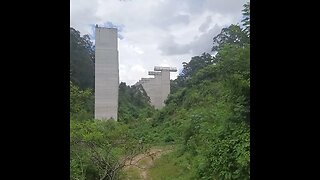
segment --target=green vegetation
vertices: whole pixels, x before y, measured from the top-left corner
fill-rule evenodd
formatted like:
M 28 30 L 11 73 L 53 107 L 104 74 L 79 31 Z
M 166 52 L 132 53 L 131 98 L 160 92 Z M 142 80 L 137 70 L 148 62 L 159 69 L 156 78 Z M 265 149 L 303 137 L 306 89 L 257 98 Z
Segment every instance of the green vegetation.
M 74 29 L 75 28 L 70 28 L 70 78 L 71 80 L 74 84 L 82 89 L 90 88 L 93 89 L 94 87 L 94 48 L 90 39 L 89 35 L 80 36 L 80 32 Z
M 144 152 L 147 146 L 143 143 L 141 141 L 137 135 L 133 133 L 132 127 L 136 122 L 138 117 L 147 117 L 148 113 L 142 116 L 139 113 L 137 117 L 132 116 L 127 122 L 122 122 L 120 117 L 119 122 L 109 121 L 103 121 L 93 120 L 93 98 L 92 89 L 88 89 L 82 90 L 71 82 L 70 83 L 70 125 L 71 129 L 70 142 L 70 165 L 71 179 L 118 179 L 121 175 L 121 169 L 125 166 L 125 162 L 130 160 L 138 154 Z M 119 110 L 126 107 L 133 106 L 138 113 L 143 110 L 152 114 L 153 109 L 148 103 L 147 99 L 143 97 L 135 87 L 125 87 L 128 92 L 122 92 L 123 97 L 131 97 L 131 101 L 125 101 L 128 99 L 122 98 L 122 105 L 120 105 Z M 125 117 L 131 111 L 124 111 L 120 114 Z M 140 103 L 140 106 L 134 103 Z M 129 95 L 128 93 L 133 93 Z M 131 121 L 131 126 L 129 124 Z
M 184 159 L 179 158 L 177 153 L 173 152 L 173 153 L 166 154 L 161 156 L 160 158 L 155 160 L 154 166 L 149 170 L 149 177 L 153 179 L 154 180 L 174 179 L 181 180 L 189 179 L 193 179 L 189 169 L 183 163 Z
M 93 119 L 94 115 L 94 98 L 93 94 L 92 89 L 88 89 L 82 90 L 71 81 L 70 82 L 70 115 L 71 119 L 80 120 L 84 120 Z
M 71 121 L 71 143 L 70 141 L 71 151 L 70 153 L 71 157 L 70 165 L 71 175 L 71 179 L 114 179 L 119 175 L 119 171 L 124 165 L 124 160 L 120 159 L 124 157 L 128 159 L 132 153 L 133 154 L 136 148 L 135 144 L 138 144 L 134 138 L 128 134 L 127 127 L 124 125 L 119 124 L 112 121 L 105 122 L 97 121 L 85 121 L 79 122 L 75 121 Z
M 120 179 L 126 179 L 133 180 L 137 180 L 141 179 L 140 176 L 140 172 L 135 168 L 131 167 L 126 170 L 126 173 L 123 174 Z
M 221 33 L 214 37 L 212 50 L 217 52 L 215 56 L 205 53 L 199 56 L 192 57 L 190 61 L 183 64 L 184 69 L 177 79 L 171 82 L 171 93 L 166 102 L 166 106 L 160 110 L 155 110 L 149 103 L 149 99 L 141 86 L 127 86 L 124 82 L 119 85 L 119 122 L 110 121 L 106 122 L 93 120 L 93 90 L 89 79 L 82 81 L 85 75 L 71 72 L 77 72 L 77 66 L 73 66 L 71 70 L 70 94 L 71 128 L 71 153 L 70 165 L 71 179 L 112 179 L 139 178 L 139 172 L 130 168 L 124 172 L 125 162 L 131 159 L 136 155 L 144 152 L 150 147 L 169 145 L 174 145 L 175 151 L 168 153 L 155 160 L 153 167 L 148 171 L 148 175 L 154 179 L 209 179 L 226 180 L 237 179 L 241 180 L 250 179 L 250 6 L 248 2 L 244 7 L 244 17 L 242 26 L 234 25 L 222 29 Z M 91 52 L 90 48 L 81 49 L 89 52 L 77 54 L 83 62 Z
M 153 112 L 154 112 L 154 108 L 150 106 L 150 98 L 149 98 L 144 90 L 141 85 L 137 86 L 127 86 L 125 82 L 121 82 L 119 86 L 119 119 L 118 121 L 127 123 L 133 123 L 141 119 L 144 119 L 152 116 Z

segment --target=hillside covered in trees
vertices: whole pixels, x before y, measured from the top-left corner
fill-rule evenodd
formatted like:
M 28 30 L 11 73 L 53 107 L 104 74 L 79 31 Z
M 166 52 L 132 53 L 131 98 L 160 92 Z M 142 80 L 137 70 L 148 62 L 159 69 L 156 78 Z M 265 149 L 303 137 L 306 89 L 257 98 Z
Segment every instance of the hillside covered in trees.
M 164 146 L 168 145 L 175 147 L 173 151 L 164 155 L 157 160 L 148 175 L 154 179 L 214 179 L 218 180 L 245 179 L 250 179 L 250 4 L 246 3 L 243 12 L 244 17 L 239 26 L 234 24 L 222 29 L 218 35 L 212 38 L 212 50 L 215 56 L 205 53 L 191 58 L 189 62 L 183 63 L 183 70 L 176 80 L 171 81 L 171 92 L 163 109 L 157 110 L 149 104 L 150 99 L 141 86 L 128 86 L 123 81 L 119 86 L 119 122 L 109 121 L 105 122 L 93 119 L 94 107 L 94 92 L 93 88 L 94 76 L 94 49 L 88 36 L 81 36 L 77 30 L 70 28 L 70 122 L 71 126 L 70 143 L 70 169 L 71 179 L 125 179 L 130 175 L 123 169 L 127 166 L 126 162 L 130 161 L 139 154 L 146 152 L 152 147 Z

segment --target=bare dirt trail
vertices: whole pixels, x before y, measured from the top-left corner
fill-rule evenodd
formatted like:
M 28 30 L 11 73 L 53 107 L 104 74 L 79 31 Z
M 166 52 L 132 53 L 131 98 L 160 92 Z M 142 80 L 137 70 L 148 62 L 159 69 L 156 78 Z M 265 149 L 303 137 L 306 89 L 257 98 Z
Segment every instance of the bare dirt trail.
M 143 154 L 140 154 L 134 157 L 131 161 L 127 161 L 124 170 L 126 172 L 133 171 L 138 172 L 140 178 L 136 177 L 133 179 L 147 180 L 148 180 L 148 170 L 153 167 L 154 163 L 154 161 L 162 155 L 168 153 L 172 151 L 174 149 L 171 147 L 167 147 L 163 148 L 151 148 L 150 150 Z M 132 178 L 127 177 L 129 178 L 127 179 L 132 179 Z

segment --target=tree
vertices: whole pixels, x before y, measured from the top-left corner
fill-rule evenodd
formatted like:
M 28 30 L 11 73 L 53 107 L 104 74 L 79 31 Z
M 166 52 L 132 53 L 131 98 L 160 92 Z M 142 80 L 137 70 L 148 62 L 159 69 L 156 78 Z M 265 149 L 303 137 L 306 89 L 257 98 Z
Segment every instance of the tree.
M 71 179 L 90 179 L 111 180 L 118 179 L 120 171 L 130 162 L 131 162 L 134 156 L 146 150 L 143 145 L 139 143 L 137 139 L 132 136 L 129 132 L 128 126 L 112 121 L 95 121 L 91 120 L 89 121 L 71 121 L 70 148 L 70 163 Z
M 185 87 L 187 85 L 187 81 L 192 78 L 192 77 L 196 72 L 205 67 L 214 63 L 215 62 L 215 58 L 208 53 L 204 53 L 200 56 L 196 56 L 192 57 L 190 61 L 187 63 L 188 62 L 183 62 L 183 69 L 182 71 L 177 78 L 177 79 L 171 82 L 172 93 L 171 94 L 174 92 L 176 92 L 177 88 L 181 87 Z
M 80 36 L 80 32 L 70 27 L 70 77 L 71 81 L 81 88 L 81 89 L 90 88 L 94 89 L 94 48 L 91 41 L 90 40 L 89 35 Z
M 185 78 L 191 77 L 194 73 L 203 68 L 211 64 L 213 64 L 214 60 L 214 58 L 208 53 L 204 53 L 200 56 L 196 56 L 192 57 L 189 63 L 183 62 L 183 69 L 180 75 L 181 76 Z
M 240 46 L 242 46 L 249 43 L 249 38 L 247 34 L 243 31 L 239 25 L 235 25 L 233 24 L 226 28 L 223 28 L 219 34 L 213 38 L 213 44 L 212 51 L 213 51 L 217 52 L 221 46 L 222 48 L 222 46 L 227 43 L 232 44 L 236 44 Z
M 242 10 L 244 18 L 243 18 L 241 22 L 244 24 L 242 24 L 244 27 L 244 33 L 245 31 L 247 35 L 250 36 L 250 2 L 248 2 L 242 6 L 244 6 L 244 9 Z
M 86 120 L 93 119 L 93 115 L 94 99 L 91 89 L 87 89 L 83 90 L 81 89 L 76 85 L 70 81 L 70 115 L 71 119 L 82 120 Z
M 151 116 L 154 110 L 151 106 L 150 103 L 150 99 L 141 85 L 137 86 L 134 85 L 130 87 L 125 84 L 127 83 L 121 82 L 119 86 L 119 107 L 118 111 L 119 117 L 119 121 L 127 123 L 129 123 L 136 120 L 141 120 L 143 119 Z
M 250 179 L 250 37 L 248 33 L 238 25 L 230 25 L 229 27 L 222 29 L 221 33 L 214 37 L 214 45 L 213 50 L 217 52 L 210 63 L 200 63 L 199 57 L 193 57 L 189 63 L 184 63 L 183 73 L 180 74 L 177 80 L 173 82 L 173 86 L 176 90 L 169 97 L 164 108 L 154 118 L 154 123 L 160 131 L 160 136 L 165 137 L 168 133 L 178 143 L 182 144 L 181 152 L 178 159 L 183 159 L 185 169 L 191 171 L 194 176 L 189 179 L 223 179 L 227 180 L 236 179 Z M 179 87 L 174 82 L 180 82 L 186 84 Z M 251 19 L 246 19 L 248 23 Z
M 212 56 L 207 53 L 194 57 L 188 62 L 183 63 L 183 69 L 177 79 L 171 82 L 172 88 L 165 107 L 159 110 L 152 109 L 149 103 L 150 100 L 141 86 L 128 86 L 122 81 L 119 86 L 119 122 L 110 121 L 104 122 L 91 120 L 85 121 L 71 121 L 71 144 L 70 161 L 71 179 L 113 179 L 120 178 L 119 173 L 135 155 L 142 152 L 150 145 L 159 145 L 165 143 L 175 143 L 178 151 L 170 156 L 175 165 L 181 166 L 183 170 L 180 174 L 187 174 L 188 178 L 177 177 L 173 179 L 250 179 L 250 38 L 250 16 L 249 5 L 245 5 L 246 13 L 244 20 L 248 26 L 241 27 L 237 25 L 231 25 L 223 30 L 214 38 L 216 55 Z M 91 91 L 83 90 L 71 82 L 71 94 L 70 101 L 72 114 L 76 114 L 87 108 L 89 97 L 93 97 Z M 87 43 L 86 49 L 91 46 Z M 88 40 L 88 36 L 83 38 Z

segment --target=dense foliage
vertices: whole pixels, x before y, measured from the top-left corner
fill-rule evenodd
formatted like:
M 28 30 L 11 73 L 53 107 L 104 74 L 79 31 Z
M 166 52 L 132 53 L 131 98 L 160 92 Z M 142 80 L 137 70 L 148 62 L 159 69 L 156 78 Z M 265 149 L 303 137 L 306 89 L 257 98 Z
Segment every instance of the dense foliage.
M 90 40 L 89 35 L 85 35 L 81 37 L 80 32 L 70 27 L 70 78 L 73 83 L 82 89 L 89 88 L 94 88 L 94 49 L 91 41 Z
M 93 120 L 94 110 L 94 97 L 91 89 L 81 89 L 70 80 L 70 124 L 71 128 L 70 143 L 70 169 L 71 179 L 118 179 L 121 175 L 121 170 L 126 166 L 125 162 L 130 160 L 137 154 L 145 151 L 148 146 L 143 141 L 142 137 L 135 134 L 134 128 L 139 118 L 145 118 L 153 114 L 154 108 L 148 103 L 148 99 L 140 87 L 131 86 L 126 86 L 125 83 L 121 83 L 119 87 L 119 93 L 121 98 L 119 100 L 119 122 L 107 121 L 108 122 Z
M 150 98 L 149 98 L 141 85 L 137 86 L 127 86 L 125 82 L 121 82 L 119 86 L 119 110 L 118 108 L 119 120 L 117 121 L 128 123 L 133 123 L 133 121 L 135 121 L 147 118 L 152 116 L 154 111 L 154 109 L 150 104 Z
M 171 82 L 171 94 L 175 93 L 177 89 L 178 88 L 185 87 L 187 82 L 187 80 L 191 79 L 194 74 L 199 70 L 205 67 L 214 63 L 215 61 L 214 57 L 212 56 L 208 53 L 204 53 L 200 56 L 196 56 L 192 57 L 190 61 L 187 63 L 188 62 L 183 62 L 183 69 L 181 73 L 179 75 L 176 80 Z
M 107 121 L 108 122 L 94 120 L 94 91 L 93 87 L 94 79 L 93 75 L 94 73 L 94 52 L 88 34 L 81 37 L 79 32 L 70 27 L 70 75 L 71 79 L 70 84 L 70 152 L 70 179 L 105 179 L 118 179 L 121 175 L 121 170 L 126 166 L 125 162 L 130 160 L 137 154 L 145 151 L 146 147 L 139 137 L 133 133 L 132 126 L 126 125 L 129 123 L 133 124 L 140 118 L 145 118 L 153 114 L 154 108 L 149 104 L 149 100 L 142 87 L 128 86 L 122 82 L 119 87 L 119 122 Z
M 126 165 L 126 161 L 130 161 L 133 157 L 144 150 L 144 147 L 139 142 L 139 140 L 133 137 L 128 130 L 127 125 L 115 122 L 116 121 L 96 121 L 92 120 L 82 121 L 77 121 L 71 120 L 70 155 L 70 167 L 71 179 L 116 179 L 120 176 L 122 168 Z
M 84 120 L 93 119 L 94 111 L 94 98 L 93 94 L 92 89 L 87 89 L 83 90 L 81 89 L 71 81 L 70 82 L 70 118 L 73 119 L 80 120 Z
M 147 150 L 145 144 L 141 142 L 141 138 L 135 135 L 129 125 L 120 122 L 108 121 L 101 121 L 93 120 L 93 97 L 91 89 L 82 90 L 71 82 L 70 83 L 70 122 L 71 126 L 70 147 L 70 167 L 71 179 L 117 179 L 121 174 L 121 169 L 126 166 L 125 162 L 130 160 L 137 154 Z M 148 110 L 152 114 L 153 109 L 143 97 L 138 93 L 136 89 L 125 86 L 125 84 L 121 84 L 121 89 L 125 88 L 126 91 L 120 93 L 125 97 L 129 98 L 129 100 L 122 97 L 120 109 L 130 106 L 133 106 L 137 113 L 142 112 L 142 108 Z M 132 113 L 131 111 L 127 112 L 120 112 L 120 117 L 129 115 L 126 113 Z M 128 122 L 133 122 L 137 119 L 133 117 L 127 117 Z M 139 113 L 137 117 L 142 117 Z
M 220 34 L 213 38 L 213 46 L 214 56 L 207 53 L 194 57 L 188 62 L 183 63 L 183 70 L 176 80 L 171 82 L 171 92 L 163 109 L 157 110 L 150 106 L 149 99 L 141 86 L 127 86 L 124 82 L 119 85 L 119 122 L 109 121 L 105 122 L 93 120 L 93 90 L 80 87 L 74 80 L 70 84 L 71 136 L 71 156 L 70 163 L 71 179 L 119 179 L 124 162 L 150 146 L 157 146 L 165 144 L 174 144 L 177 151 L 164 157 L 156 166 L 164 169 L 154 169 L 150 173 L 156 175 L 169 171 L 173 172 L 164 176 L 173 179 L 207 179 L 226 180 L 237 179 L 241 180 L 250 179 L 250 2 L 244 6 L 244 12 L 243 26 L 235 25 L 222 29 Z
M 249 37 L 250 35 L 250 1 L 249 1 L 245 4 L 244 5 L 244 9 L 242 10 L 244 18 L 243 16 L 243 18 L 241 22 L 244 24 L 242 24 L 244 27 L 244 31 Z
M 237 25 L 232 25 L 227 28 L 222 29 L 221 33 L 213 38 L 213 51 L 217 51 L 216 56 L 205 56 L 195 57 L 188 63 L 184 63 L 184 69 L 177 79 L 171 83 L 174 88 L 174 93 L 171 94 L 166 102 L 166 107 L 156 114 L 152 124 L 159 134 L 166 137 L 180 146 L 179 152 L 174 160 L 189 176 L 183 175 L 175 178 L 189 177 L 191 179 L 250 179 L 250 37 L 248 31 L 248 26 L 241 27 Z

